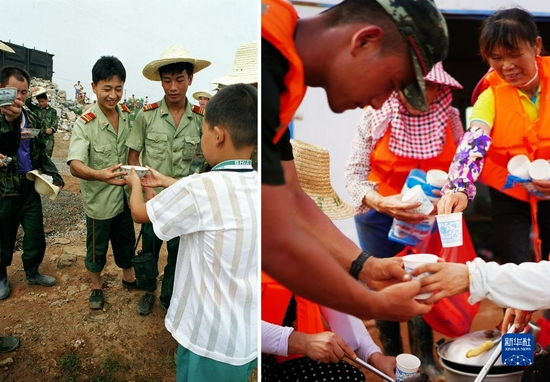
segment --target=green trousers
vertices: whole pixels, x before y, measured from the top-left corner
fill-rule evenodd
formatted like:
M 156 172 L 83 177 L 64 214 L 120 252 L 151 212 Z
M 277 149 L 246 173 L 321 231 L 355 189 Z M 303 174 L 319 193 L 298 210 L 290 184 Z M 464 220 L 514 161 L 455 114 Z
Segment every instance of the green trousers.
M 37 269 L 42 262 L 45 254 L 46 244 L 44 231 L 42 207 L 40 195 L 34 190 L 34 182 L 27 179 L 24 174 L 20 178 L 20 196 L 8 196 L 0 198 L 0 269 L 9 266 L 12 262 L 18 228 L 20 224 L 24 232 L 22 262 L 25 270 Z

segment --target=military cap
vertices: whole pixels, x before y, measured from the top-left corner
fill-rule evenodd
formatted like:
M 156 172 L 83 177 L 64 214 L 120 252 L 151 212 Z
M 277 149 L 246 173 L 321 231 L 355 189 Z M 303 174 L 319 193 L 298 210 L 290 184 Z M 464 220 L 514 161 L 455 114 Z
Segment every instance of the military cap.
M 425 90 L 424 78 L 436 63 L 444 60 L 447 55 L 449 42 L 447 26 L 443 16 L 433 0 L 376 0 L 391 17 L 402 35 L 408 43 L 411 58 L 414 68 L 416 78 L 414 82 L 403 89 L 403 93 L 408 102 L 418 110 L 426 111 L 428 107 Z

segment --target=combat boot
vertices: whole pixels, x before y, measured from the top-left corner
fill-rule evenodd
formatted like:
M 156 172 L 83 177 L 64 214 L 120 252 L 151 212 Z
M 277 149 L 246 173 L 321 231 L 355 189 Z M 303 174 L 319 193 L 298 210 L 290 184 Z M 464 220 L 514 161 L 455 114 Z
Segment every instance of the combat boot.
M 403 353 L 403 347 L 400 332 L 400 322 L 381 320 L 374 320 L 378 331 L 380 341 L 382 345 L 383 349 L 385 355 L 390 356 L 396 356 Z
M 37 268 L 33 268 L 25 271 L 26 275 L 26 279 L 29 285 L 33 285 L 36 284 L 44 286 L 51 286 L 55 285 L 56 281 L 54 277 L 43 275 L 39 273 Z
M 441 382 L 446 381 L 443 372 L 434 357 L 434 352 L 433 333 L 432 329 L 420 315 L 412 318 L 407 322 L 411 352 L 421 360 L 421 368 L 423 372 L 429 376 L 431 382 Z

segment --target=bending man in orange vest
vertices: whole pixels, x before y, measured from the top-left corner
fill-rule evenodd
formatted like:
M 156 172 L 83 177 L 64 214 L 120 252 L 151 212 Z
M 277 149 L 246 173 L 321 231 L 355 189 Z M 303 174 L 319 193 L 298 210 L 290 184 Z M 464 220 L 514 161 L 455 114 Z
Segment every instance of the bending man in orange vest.
M 371 258 L 338 230 L 298 185 L 289 134 L 286 129 L 303 98 L 307 86 L 320 87 L 326 90 L 330 108 L 335 112 L 371 105 L 378 109 L 394 90 L 402 89 L 410 103 L 421 110 L 426 108 L 424 77 L 435 63 L 445 58 L 449 46 L 445 21 L 433 1 L 377 0 L 347 0 L 314 17 L 300 19 L 290 2 L 281 0 L 262 0 L 262 266 L 264 270 L 294 292 L 321 304 L 363 318 L 380 318 L 400 320 L 428 312 L 431 308 L 412 299 L 418 293 L 418 283 L 414 281 L 390 286 L 379 292 L 370 291 L 351 277 L 347 273 L 375 288 L 410 279 L 397 259 L 382 260 Z

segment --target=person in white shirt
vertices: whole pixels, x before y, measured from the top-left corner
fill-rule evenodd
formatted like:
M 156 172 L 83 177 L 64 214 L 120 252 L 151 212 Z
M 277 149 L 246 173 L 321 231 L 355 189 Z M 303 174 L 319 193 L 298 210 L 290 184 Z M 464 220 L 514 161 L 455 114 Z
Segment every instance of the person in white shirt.
M 205 158 L 213 168 L 210 172 L 189 176 L 179 180 L 167 177 L 150 168 L 150 173 L 140 180 L 134 170 L 125 178 L 131 189 L 130 206 L 134 221 L 142 223 L 151 221 L 156 235 L 163 240 L 180 237 L 173 293 L 165 320 L 166 327 L 177 341 L 176 381 L 246 381 L 257 364 L 258 303 L 258 250 L 259 178 L 249 159 L 257 141 L 257 90 L 249 85 L 237 84 L 226 87 L 213 97 L 207 106 L 203 125 L 202 146 Z M 146 204 L 142 192 L 143 187 L 160 187 L 166 188 Z

